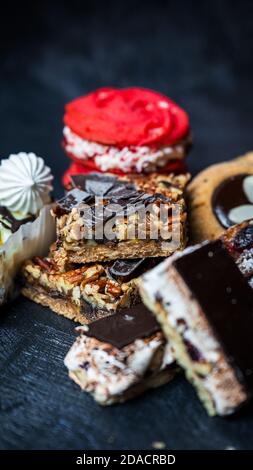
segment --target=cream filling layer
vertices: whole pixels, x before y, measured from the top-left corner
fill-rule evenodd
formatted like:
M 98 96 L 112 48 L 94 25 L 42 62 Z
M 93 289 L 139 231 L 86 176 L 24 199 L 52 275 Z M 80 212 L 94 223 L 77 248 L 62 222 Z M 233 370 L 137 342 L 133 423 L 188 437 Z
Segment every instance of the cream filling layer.
M 83 333 L 76 341 L 65 358 L 64 362 L 69 371 L 73 373 L 83 370 L 80 386 L 87 391 L 93 393 L 97 401 L 104 403 L 108 398 L 122 394 L 132 386 L 142 380 L 156 352 L 161 346 L 164 340 L 154 337 L 151 341 L 147 342 L 141 339 L 137 339 L 131 344 L 120 350 L 113 347 L 108 348 L 108 344 L 100 342 L 93 338 L 89 338 L 85 334 L 86 327 L 79 327 L 78 330 Z M 174 362 L 169 345 L 164 350 L 163 360 L 159 371 L 161 371 Z M 88 365 L 84 372 L 84 363 Z
M 166 165 L 168 161 L 174 158 L 183 158 L 185 151 L 184 145 L 180 143 L 174 146 L 165 146 L 158 149 L 154 149 L 148 146 L 135 146 L 119 148 L 114 146 L 109 146 L 100 144 L 83 139 L 73 132 L 69 127 L 65 126 L 63 132 L 66 144 L 65 147 L 66 151 L 70 153 L 78 159 L 83 160 L 93 159 L 97 167 L 102 171 L 107 171 L 115 169 L 119 169 L 124 172 L 135 172 L 140 173 L 144 171 L 150 172 L 160 168 Z

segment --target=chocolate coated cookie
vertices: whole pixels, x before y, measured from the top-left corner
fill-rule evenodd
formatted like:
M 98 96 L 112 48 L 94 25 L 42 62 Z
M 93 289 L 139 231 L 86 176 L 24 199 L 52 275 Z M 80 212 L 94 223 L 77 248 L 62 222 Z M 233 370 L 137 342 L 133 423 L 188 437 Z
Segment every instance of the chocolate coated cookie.
M 253 218 L 253 152 L 233 160 L 210 166 L 195 177 L 188 186 L 187 190 L 187 194 L 189 205 L 189 214 L 191 237 L 192 242 L 197 243 L 207 239 L 212 240 L 216 238 L 226 229 L 233 225 L 244 221 Z

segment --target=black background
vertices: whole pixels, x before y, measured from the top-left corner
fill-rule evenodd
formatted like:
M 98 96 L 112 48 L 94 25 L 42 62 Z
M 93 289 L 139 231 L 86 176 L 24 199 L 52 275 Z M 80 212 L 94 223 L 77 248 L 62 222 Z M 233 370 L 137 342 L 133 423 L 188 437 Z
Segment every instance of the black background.
M 205 1 L 152 1 L 105 2 L 71 0 L 71 2 L 11 2 L 1 9 L 0 48 L 0 157 L 21 151 L 33 151 L 44 157 L 55 175 L 56 196 L 61 194 L 60 178 L 68 162 L 61 149 L 62 118 L 64 103 L 99 86 L 142 86 L 156 89 L 170 96 L 190 112 L 195 145 L 188 162 L 193 174 L 211 163 L 232 158 L 253 148 L 253 94 L 252 90 L 253 68 L 253 2 L 244 0 L 239 2 L 221 0 Z M 61 449 L 149 449 L 154 441 L 164 441 L 169 449 L 223 449 L 231 446 L 240 449 L 253 449 L 253 406 L 249 406 L 238 415 L 230 419 L 208 418 L 197 399 L 191 386 L 180 375 L 173 383 L 122 406 L 102 409 L 68 379 L 63 363 L 63 358 L 75 336 L 73 323 L 21 298 L 4 308 L 0 317 L 0 448 L 17 449 L 34 448 Z

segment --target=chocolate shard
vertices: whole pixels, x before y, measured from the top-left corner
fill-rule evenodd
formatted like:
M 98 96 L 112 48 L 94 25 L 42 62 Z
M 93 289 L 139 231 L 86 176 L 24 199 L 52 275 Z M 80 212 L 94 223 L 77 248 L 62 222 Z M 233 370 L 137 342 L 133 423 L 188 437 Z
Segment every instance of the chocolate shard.
M 124 347 L 139 338 L 145 338 L 155 333 L 161 329 L 151 312 L 142 304 L 139 304 L 135 306 L 127 309 L 124 309 L 109 317 L 95 321 L 89 326 L 89 330 L 85 334 L 90 337 L 93 337 L 103 342 L 109 343 L 119 349 Z
M 86 183 L 86 191 L 90 193 L 100 197 L 105 196 L 108 192 L 113 186 L 113 183 L 109 182 L 88 180 Z
M 152 197 L 142 191 L 137 190 L 135 185 L 115 178 L 115 177 L 108 176 L 94 173 L 95 174 L 72 176 L 72 185 L 74 184 L 80 189 L 92 195 L 100 197 L 105 197 L 107 201 L 107 204 L 116 204 L 126 210 L 126 205 L 135 205 L 150 201 Z
M 56 204 L 55 212 L 58 216 L 62 214 L 71 212 L 72 209 L 82 203 L 89 203 L 92 201 L 92 197 L 88 192 L 80 190 L 81 189 L 75 188 L 74 189 L 68 192 L 65 197 L 57 201 L 57 206 Z
M 118 281 L 128 282 L 129 281 L 140 274 L 140 270 L 141 266 L 145 264 L 146 259 L 137 259 L 129 260 L 125 259 L 127 260 L 119 260 L 115 261 L 111 267 L 108 270 L 109 275 Z
M 98 196 L 103 196 L 107 194 L 110 189 L 114 187 L 117 181 L 115 177 L 111 176 L 102 175 L 97 173 L 93 173 L 88 175 L 71 175 L 71 186 L 76 187 L 91 194 Z
M 111 277 L 118 281 L 124 282 L 128 282 L 144 273 L 146 270 L 150 269 L 155 266 L 165 258 L 159 257 L 157 258 L 150 258 L 134 259 L 118 260 L 114 262 L 112 266 L 108 268 L 108 272 Z
M 127 200 L 132 197 L 136 196 L 137 192 L 136 188 L 132 185 L 128 184 L 116 184 L 109 192 L 108 197 L 114 201 L 125 200 Z

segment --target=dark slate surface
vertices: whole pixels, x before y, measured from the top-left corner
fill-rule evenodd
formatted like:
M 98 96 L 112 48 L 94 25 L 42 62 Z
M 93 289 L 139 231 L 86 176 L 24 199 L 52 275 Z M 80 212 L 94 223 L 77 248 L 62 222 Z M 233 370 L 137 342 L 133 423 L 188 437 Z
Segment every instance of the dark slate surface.
M 195 137 L 195 147 L 189 159 L 190 169 L 195 173 L 210 163 L 231 158 L 253 147 L 252 128 L 253 121 L 252 90 L 253 70 L 252 66 L 253 22 L 252 1 L 237 2 L 219 0 L 196 2 L 187 1 L 123 2 L 79 2 L 72 0 L 66 7 L 63 2 L 32 2 L 27 8 L 22 1 L 15 9 L 12 1 L 5 15 L 1 9 L 0 43 L 1 47 L 0 78 L 0 156 L 5 157 L 20 150 L 33 151 L 45 157 L 54 171 L 57 196 L 61 194 L 60 178 L 68 160 L 60 149 L 61 131 L 61 119 L 65 102 L 98 86 L 111 85 L 125 86 L 134 85 L 150 87 L 168 94 L 189 110 Z M 0 449 L 118 449 L 151 448 L 152 442 L 162 440 L 171 449 L 223 449 L 231 446 L 240 449 L 253 449 L 253 405 L 248 406 L 237 416 L 228 419 L 208 418 L 198 401 L 191 386 L 180 375 L 173 383 L 122 406 L 102 409 L 68 379 L 63 363 L 63 358 L 75 336 L 73 323 L 21 298 L 0 313 Z

